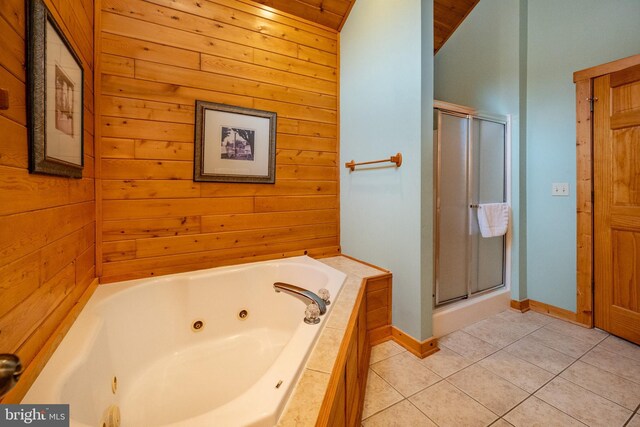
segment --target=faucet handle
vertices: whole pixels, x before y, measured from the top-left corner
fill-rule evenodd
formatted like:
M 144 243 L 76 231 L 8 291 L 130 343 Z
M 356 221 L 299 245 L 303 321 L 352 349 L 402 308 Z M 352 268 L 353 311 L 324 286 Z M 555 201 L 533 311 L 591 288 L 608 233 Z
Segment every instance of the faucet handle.
M 330 294 L 327 288 L 322 288 L 317 293 L 320 298 L 324 301 L 326 305 L 330 305 Z
M 312 303 L 307 306 L 307 307 L 305 311 L 305 315 L 304 322 L 308 324 L 316 324 L 320 322 L 320 309 L 316 303 Z
M 8 392 L 15 386 L 23 372 L 23 367 L 17 355 L 13 354 L 0 354 L 0 398 Z

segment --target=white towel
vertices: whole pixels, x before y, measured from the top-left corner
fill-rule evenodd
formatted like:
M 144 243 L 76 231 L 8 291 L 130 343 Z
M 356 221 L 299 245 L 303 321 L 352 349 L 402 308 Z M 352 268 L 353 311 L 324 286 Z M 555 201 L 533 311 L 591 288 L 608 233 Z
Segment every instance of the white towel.
M 509 206 L 505 203 L 492 203 L 490 204 L 479 204 L 477 211 L 478 221 L 482 237 L 486 238 L 500 236 L 506 234 L 509 221 Z

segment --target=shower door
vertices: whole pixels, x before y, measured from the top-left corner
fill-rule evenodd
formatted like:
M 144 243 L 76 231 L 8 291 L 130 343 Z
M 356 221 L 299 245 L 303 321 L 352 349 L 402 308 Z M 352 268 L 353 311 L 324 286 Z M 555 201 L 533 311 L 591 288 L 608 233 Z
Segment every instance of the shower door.
M 504 202 L 506 197 L 505 184 L 506 122 L 440 110 L 436 110 L 437 141 L 436 148 L 436 279 L 435 306 L 462 299 L 503 286 L 505 282 L 505 237 L 482 238 L 477 219 L 477 204 Z

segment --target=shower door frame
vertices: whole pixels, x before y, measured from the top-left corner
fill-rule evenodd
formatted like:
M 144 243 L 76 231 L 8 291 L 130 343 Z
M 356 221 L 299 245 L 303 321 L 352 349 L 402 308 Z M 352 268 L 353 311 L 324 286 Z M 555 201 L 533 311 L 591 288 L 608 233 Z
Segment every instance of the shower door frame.
M 467 295 L 449 299 L 445 301 L 439 302 L 439 288 L 438 284 L 440 264 L 440 231 L 439 226 L 440 222 L 441 146 L 442 142 L 440 132 L 442 128 L 441 114 L 446 114 L 468 120 L 466 140 L 466 168 L 467 174 L 466 185 L 467 215 L 466 213 L 467 234 L 470 230 L 471 209 L 474 203 L 470 198 L 470 191 L 473 181 L 473 169 L 472 155 L 474 147 L 474 142 L 472 136 L 473 120 L 478 119 L 504 125 L 503 192 L 503 201 L 510 204 L 511 184 L 511 142 L 510 138 L 511 130 L 511 123 L 510 116 L 502 116 L 477 112 L 469 108 L 442 102 L 434 101 L 434 110 L 438 111 L 437 136 L 434 146 L 435 166 L 434 172 L 435 194 L 434 215 L 435 219 L 434 283 L 433 299 L 435 308 L 439 308 L 456 302 L 467 301 L 503 288 L 509 291 L 510 287 L 510 269 L 511 223 L 503 240 L 503 246 L 502 283 L 493 287 L 472 293 L 471 288 L 471 278 L 469 273 L 465 276 Z M 471 265 L 473 239 L 469 238 L 466 246 L 465 263 L 467 267 Z

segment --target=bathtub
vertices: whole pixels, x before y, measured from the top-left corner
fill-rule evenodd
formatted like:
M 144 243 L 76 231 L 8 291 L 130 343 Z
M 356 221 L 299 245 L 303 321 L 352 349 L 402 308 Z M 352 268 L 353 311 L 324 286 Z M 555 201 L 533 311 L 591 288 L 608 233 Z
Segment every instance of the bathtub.
M 277 281 L 288 282 L 316 292 L 323 287 L 329 289 L 332 301 L 337 297 L 346 275 L 306 256 L 228 267 L 218 268 L 99 286 L 25 397 L 22 403 L 70 403 L 71 426 L 94 426 L 115 427 L 119 416 L 122 427 L 159 426 L 272 426 L 276 424 L 309 354 L 331 310 L 329 305 L 319 324 L 312 325 L 302 322 L 307 303 L 289 294 L 275 292 L 272 284 Z

